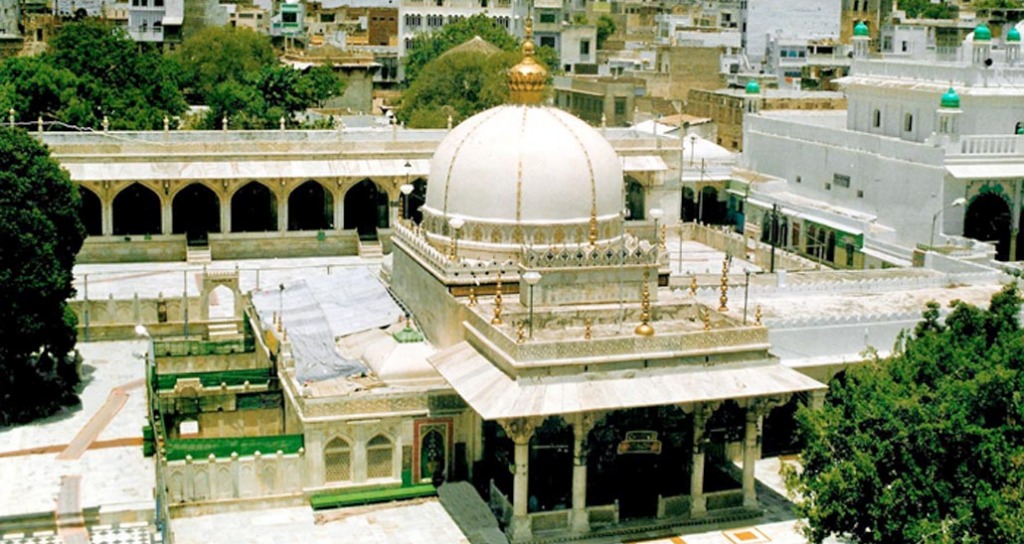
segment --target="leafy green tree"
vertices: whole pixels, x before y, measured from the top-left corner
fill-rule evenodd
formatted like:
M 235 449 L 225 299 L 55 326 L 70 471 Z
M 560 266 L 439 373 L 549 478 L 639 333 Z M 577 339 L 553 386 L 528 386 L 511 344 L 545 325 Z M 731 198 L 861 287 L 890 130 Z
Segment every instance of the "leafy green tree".
M 79 83 L 79 78 L 69 70 L 56 67 L 45 58 L 38 57 L 15 57 L 0 63 L 0 110 L 6 112 L 13 109 L 18 117 L 26 121 L 34 120 L 40 116 L 48 119 L 59 118 L 63 109 L 69 104 L 74 97 Z
M 941 19 L 948 19 L 955 18 L 958 13 L 957 7 L 951 3 L 943 1 L 938 3 L 934 3 L 930 0 L 899 0 L 898 7 L 906 12 L 907 17 L 914 18 Z
M 0 344 L 0 425 L 22 422 L 54 413 L 62 406 L 77 402 L 75 390 L 79 377 L 74 351 L 76 319 L 65 301 L 74 294 L 72 268 L 86 233 L 79 217 L 80 198 L 67 173 L 50 157 L 47 150 L 22 129 L 0 128 L 0 286 L 0 330 L 4 331 L 4 340 Z
M 454 123 L 458 123 L 474 114 L 507 101 L 509 95 L 506 71 L 519 60 L 519 54 L 509 52 L 488 54 L 472 51 L 459 51 L 448 54 L 436 59 L 423 68 L 419 76 L 402 95 L 402 107 L 397 110 L 398 119 L 415 128 L 442 128 L 446 126 L 448 114 L 452 116 Z
M 603 48 L 604 44 L 608 37 L 614 34 L 617 29 L 615 22 L 612 18 L 606 15 L 601 15 L 598 19 L 596 27 L 597 33 L 597 45 L 598 49 Z
M 844 379 L 833 381 L 822 410 L 802 410 L 798 415 L 807 446 L 803 454 L 803 472 L 790 474 L 789 484 L 805 498 L 798 508 L 808 520 L 807 536 L 816 543 L 831 535 L 844 535 L 857 542 L 1024 542 L 1024 371 L 1024 335 L 1018 321 L 1022 303 L 1015 284 L 994 296 L 987 311 L 956 300 L 944 323 L 939 322 L 938 304 L 930 304 L 913 335 L 900 341 L 894 355 L 847 371 Z
M 443 26 L 441 30 L 433 33 L 422 33 L 413 38 L 405 59 L 405 78 L 410 85 L 414 82 L 424 67 L 450 49 L 472 39 L 477 36 L 503 50 L 512 51 L 518 48 L 518 41 L 505 30 L 484 13 L 479 13 L 456 22 Z
M 1024 0 L 979 0 L 973 4 L 975 9 L 1020 9 L 1024 8 Z
M 269 37 L 246 28 L 220 27 L 206 27 L 183 41 L 178 51 L 172 55 L 173 60 L 180 69 L 181 85 L 192 103 L 201 103 L 207 99 L 215 86 L 226 81 L 241 82 L 264 69 L 275 66 L 277 62 Z
M 330 66 L 316 66 L 308 69 L 305 73 L 300 83 L 304 88 L 303 92 L 313 103 L 316 107 L 322 107 L 327 100 L 333 97 L 342 95 L 347 85 Z

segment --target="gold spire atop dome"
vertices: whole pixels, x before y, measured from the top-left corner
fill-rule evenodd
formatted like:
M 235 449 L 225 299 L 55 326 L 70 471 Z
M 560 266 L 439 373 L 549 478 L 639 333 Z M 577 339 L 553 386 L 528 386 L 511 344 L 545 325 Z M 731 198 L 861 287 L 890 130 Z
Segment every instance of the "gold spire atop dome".
M 532 40 L 533 36 L 532 17 L 527 17 L 525 24 L 525 35 L 522 47 L 523 59 L 508 71 L 510 94 L 510 102 L 521 104 L 537 104 L 542 101 L 544 88 L 547 82 L 548 74 L 547 69 L 534 59 L 535 46 Z

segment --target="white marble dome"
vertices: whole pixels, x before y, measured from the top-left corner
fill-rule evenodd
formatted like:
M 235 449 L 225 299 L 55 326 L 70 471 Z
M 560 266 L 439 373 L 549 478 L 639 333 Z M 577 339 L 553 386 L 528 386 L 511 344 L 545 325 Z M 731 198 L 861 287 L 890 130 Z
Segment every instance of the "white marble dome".
M 478 114 L 455 127 L 437 148 L 431 163 L 424 210 L 425 217 L 433 215 L 433 224 L 439 227 L 454 217 L 462 219 L 467 226 L 475 224 L 533 227 L 560 225 L 588 225 L 595 214 L 598 224 L 605 226 L 617 219 L 623 206 L 623 173 L 619 157 L 607 140 L 596 130 L 572 115 L 556 108 L 524 105 L 502 105 Z M 601 239 L 610 234 L 610 229 L 603 227 Z

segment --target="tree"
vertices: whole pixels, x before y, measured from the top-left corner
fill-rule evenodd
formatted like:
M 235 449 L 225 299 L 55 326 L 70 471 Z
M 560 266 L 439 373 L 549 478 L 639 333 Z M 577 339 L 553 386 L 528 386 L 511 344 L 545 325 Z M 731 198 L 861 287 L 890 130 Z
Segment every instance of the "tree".
M 419 76 L 402 95 L 402 107 L 397 110 L 398 118 L 412 128 L 444 128 L 449 114 L 456 124 L 479 112 L 506 102 L 509 95 L 506 71 L 520 59 L 517 53 L 503 52 L 488 54 L 472 51 L 454 51 L 436 59 L 423 68 Z
M 223 82 L 230 81 L 240 82 L 266 68 L 275 66 L 277 62 L 269 37 L 246 28 L 220 27 L 206 27 L 183 41 L 182 45 L 172 57 L 181 72 L 181 86 L 192 103 L 202 103 L 207 100 L 214 87 Z
M 477 36 L 503 50 L 512 51 L 518 48 L 518 41 L 505 30 L 484 13 L 479 13 L 456 22 L 443 26 L 441 30 L 433 33 L 422 33 L 414 37 L 406 53 L 405 66 L 405 77 L 410 86 L 414 82 L 424 67 L 450 49 L 468 41 Z
M 1022 302 L 1015 284 L 994 295 L 987 311 L 956 300 L 944 323 L 938 323 L 938 305 L 928 305 L 924 322 L 898 344 L 893 356 L 846 371 L 845 379 L 833 381 L 822 410 L 800 410 L 798 417 L 805 442 L 802 473 L 790 475 L 789 484 L 805 498 L 797 508 L 808 520 L 807 536 L 815 543 L 832 534 L 845 535 L 858 542 L 1024 542 L 1024 428 L 1024 334 L 1018 321 Z
M 955 18 L 958 13 L 957 7 L 951 3 L 945 2 L 934 3 L 930 0 L 899 0 L 899 9 L 904 10 L 908 18 L 945 19 Z
M 303 91 L 315 106 L 322 107 L 327 100 L 333 97 L 342 95 L 346 87 L 346 82 L 339 78 L 337 73 L 330 66 L 316 66 L 308 69 L 305 73 L 301 83 L 304 89 Z
M 617 28 L 614 20 L 610 17 L 606 15 L 601 15 L 598 19 L 596 27 L 597 27 L 597 45 L 598 49 L 603 48 L 604 44 L 608 37 L 614 34 Z
M 74 391 L 79 379 L 74 352 L 76 320 L 66 301 L 74 294 L 72 268 L 86 233 L 79 218 L 80 196 L 69 177 L 49 155 L 48 150 L 22 129 L 0 128 L 0 286 L 0 330 L 5 332 L 0 347 L 0 425 L 26 421 L 54 413 L 62 406 L 78 402 Z
M 156 129 L 162 126 L 163 118 L 179 115 L 187 108 L 163 56 L 152 50 L 138 51 L 138 46 L 120 30 L 96 21 L 66 23 L 53 39 L 49 52 L 36 58 L 10 58 L 0 64 L 0 109 L 14 109 L 19 120 L 32 122 L 41 117 L 83 127 L 99 128 L 105 115 L 113 129 Z

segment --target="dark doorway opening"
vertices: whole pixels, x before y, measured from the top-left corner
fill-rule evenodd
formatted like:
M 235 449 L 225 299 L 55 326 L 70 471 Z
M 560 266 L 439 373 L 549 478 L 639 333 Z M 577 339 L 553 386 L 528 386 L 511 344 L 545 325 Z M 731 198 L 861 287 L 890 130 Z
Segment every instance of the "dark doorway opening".
M 113 234 L 118 235 L 132 235 L 139 234 L 144 235 L 157 234 L 161 232 L 161 210 L 160 199 L 154 191 L 136 182 L 118 193 L 113 202 Z
M 194 183 L 181 190 L 174 198 L 172 204 L 172 233 L 177 234 L 186 234 L 187 240 L 190 245 L 207 245 L 209 232 L 220 232 L 220 202 L 216 194 L 209 188 L 201 184 Z
M 102 205 L 98 196 L 90 190 L 79 185 L 79 191 L 81 198 L 81 204 L 80 217 L 86 229 L 86 233 L 91 236 L 97 236 L 102 235 Z
M 1005 199 L 994 193 L 983 193 L 972 199 L 965 212 L 964 227 L 964 236 L 986 242 L 995 242 L 996 248 L 996 259 L 1002 261 L 1008 260 L 1011 225 L 1011 217 L 1010 208 Z
M 318 182 L 311 180 L 302 184 L 289 195 L 288 204 L 288 230 L 294 231 L 333 230 L 334 216 L 334 205 L 333 196 Z
M 364 179 L 348 190 L 344 200 L 344 229 L 356 229 L 361 239 L 376 239 L 377 228 L 388 228 L 388 207 L 387 194 L 379 189 L 375 183 L 368 179 Z
M 276 197 L 269 188 L 259 182 L 250 182 L 237 191 L 231 198 L 231 232 L 265 232 L 277 230 L 277 201 Z

